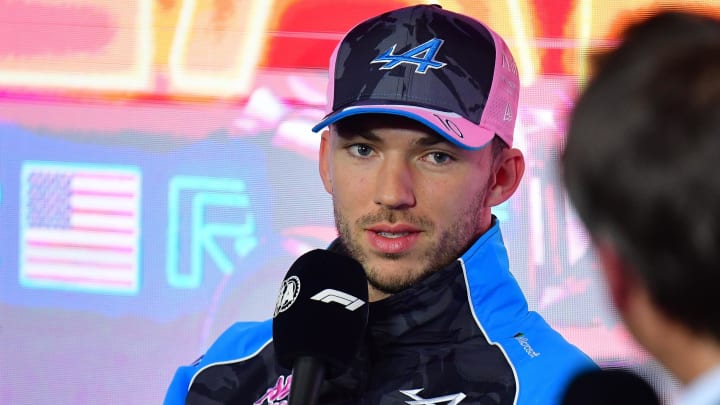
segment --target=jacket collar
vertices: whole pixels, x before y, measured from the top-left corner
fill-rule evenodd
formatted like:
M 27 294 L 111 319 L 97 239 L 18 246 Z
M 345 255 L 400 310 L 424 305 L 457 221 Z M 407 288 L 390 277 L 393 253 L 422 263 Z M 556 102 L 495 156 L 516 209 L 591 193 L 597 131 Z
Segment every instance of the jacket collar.
M 497 317 L 498 312 L 509 311 L 516 316 L 518 311 L 527 311 L 527 303 L 514 277 L 510 274 L 507 254 L 501 234 L 498 220 L 493 216 L 493 224 L 484 234 L 480 236 L 462 256 L 442 269 L 432 274 L 414 286 L 378 302 L 371 303 L 368 328 L 371 337 L 378 346 L 401 339 L 405 343 L 410 341 L 428 339 L 450 341 L 458 338 L 462 334 L 457 323 L 452 324 L 460 312 L 470 304 L 471 310 L 476 323 L 501 322 L 503 317 Z M 329 249 L 344 251 L 342 244 L 337 239 Z

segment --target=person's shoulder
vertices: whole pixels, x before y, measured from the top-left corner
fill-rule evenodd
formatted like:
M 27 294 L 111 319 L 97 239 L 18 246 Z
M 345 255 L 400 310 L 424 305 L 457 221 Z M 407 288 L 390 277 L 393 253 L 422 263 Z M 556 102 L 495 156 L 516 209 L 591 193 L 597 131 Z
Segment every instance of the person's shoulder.
M 534 311 L 528 311 L 527 317 L 524 322 L 519 323 L 525 332 L 515 336 L 516 340 L 524 345 L 532 340 L 538 348 L 549 354 L 544 358 L 548 361 L 558 360 L 562 362 L 573 358 L 582 363 L 594 365 L 593 360 L 575 345 L 567 340 L 563 335 L 554 328 L 538 313 Z
M 517 404 L 542 404 L 557 403 L 560 397 L 571 380 L 581 372 L 598 369 L 597 365 L 590 357 L 555 330 L 537 313 L 530 311 L 526 322 L 522 322 L 522 329 L 513 335 L 504 346 L 512 360 L 518 380 L 521 399 Z
M 251 358 L 257 355 L 272 342 L 272 320 L 261 322 L 238 322 L 232 325 L 221 334 L 210 346 L 204 354 L 198 358 L 191 364 L 179 367 L 176 372 L 166 394 L 164 405 L 184 404 L 189 388 L 196 376 L 204 370 L 214 365 L 240 361 Z
M 191 364 L 186 371 L 194 375 L 207 368 L 218 365 L 240 362 L 247 360 L 259 355 L 272 341 L 272 319 L 260 322 L 238 322 L 232 325 L 221 334 L 210 346 L 205 353 Z
M 203 354 L 190 364 L 183 367 L 189 367 L 196 371 L 211 364 L 232 361 L 236 361 L 256 354 L 265 347 L 272 341 L 272 319 L 264 321 L 242 322 L 237 322 L 230 326 L 213 341 Z
M 204 363 L 209 363 L 241 358 L 251 356 L 271 342 L 272 338 L 272 318 L 264 321 L 242 322 L 238 322 L 232 325 L 221 334 L 214 342 L 207 351 L 204 357 Z

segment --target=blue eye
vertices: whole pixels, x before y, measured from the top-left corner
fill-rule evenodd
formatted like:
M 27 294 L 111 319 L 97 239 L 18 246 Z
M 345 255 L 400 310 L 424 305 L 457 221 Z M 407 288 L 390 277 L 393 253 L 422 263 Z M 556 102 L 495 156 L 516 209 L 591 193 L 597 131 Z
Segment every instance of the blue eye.
M 369 156 L 373 151 L 371 147 L 369 145 L 365 144 L 352 144 L 354 145 L 350 145 L 348 149 L 350 150 L 351 154 L 358 156 L 365 157 Z
M 452 158 L 449 154 L 441 152 L 432 152 L 427 155 L 426 155 L 431 162 L 432 163 L 440 165 L 440 164 L 444 164 L 452 160 Z

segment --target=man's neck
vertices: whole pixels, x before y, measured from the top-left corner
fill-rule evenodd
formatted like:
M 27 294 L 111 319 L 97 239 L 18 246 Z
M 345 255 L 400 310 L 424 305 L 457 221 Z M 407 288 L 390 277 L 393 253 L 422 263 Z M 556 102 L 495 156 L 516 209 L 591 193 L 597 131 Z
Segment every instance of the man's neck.
M 647 305 L 643 315 L 645 319 L 637 337 L 641 344 L 667 368 L 682 384 L 688 384 L 703 374 L 720 365 L 720 342 L 707 334 L 699 334 L 676 320 L 669 317 L 653 306 Z
M 373 287 L 372 285 L 368 284 L 369 301 L 374 302 L 379 301 L 392 295 L 392 294 L 381 291 Z
M 682 330 L 674 331 L 663 335 L 667 338 L 663 339 L 666 343 L 664 348 L 661 353 L 657 353 L 658 359 L 685 385 L 689 384 L 704 374 L 710 371 L 720 365 L 720 343 L 715 339 L 707 335 L 697 335 L 684 328 Z
M 667 315 L 655 305 L 645 288 L 635 284 L 632 292 L 627 295 L 627 299 L 620 311 L 627 325 L 639 343 L 643 346 L 674 375 L 684 384 L 688 384 L 703 374 L 720 365 L 720 341 L 707 334 L 700 334 L 689 328 L 683 323 Z

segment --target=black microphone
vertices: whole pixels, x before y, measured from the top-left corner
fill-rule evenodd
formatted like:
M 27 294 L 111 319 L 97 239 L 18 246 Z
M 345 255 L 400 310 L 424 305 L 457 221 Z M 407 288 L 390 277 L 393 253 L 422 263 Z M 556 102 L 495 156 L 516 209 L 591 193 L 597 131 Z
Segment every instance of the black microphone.
M 326 250 L 317 249 L 304 254 L 295 261 L 284 278 L 273 317 L 273 342 L 276 359 L 281 366 L 293 370 L 290 390 L 289 405 L 311 405 L 317 402 L 322 381 L 339 375 L 346 370 L 360 349 L 368 319 L 368 291 L 367 280 L 362 266 L 350 257 Z
M 581 373 L 572 380 L 565 391 L 561 405 L 660 405 L 660 401 L 654 389 L 642 378 L 631 371 L 619 368 L 598 370 Z

